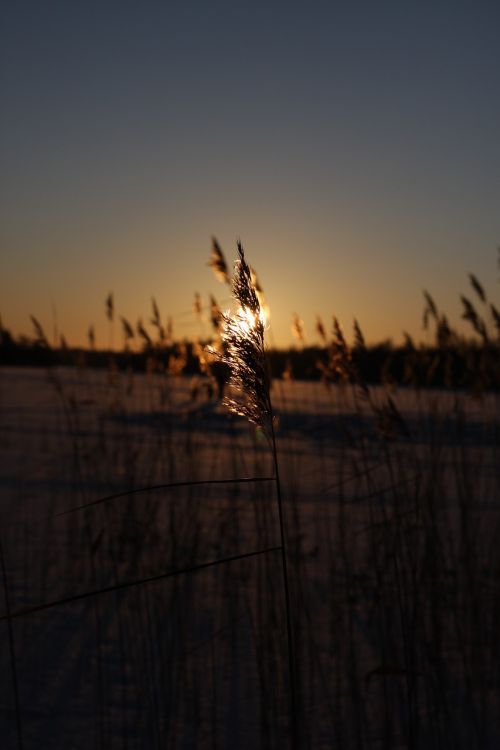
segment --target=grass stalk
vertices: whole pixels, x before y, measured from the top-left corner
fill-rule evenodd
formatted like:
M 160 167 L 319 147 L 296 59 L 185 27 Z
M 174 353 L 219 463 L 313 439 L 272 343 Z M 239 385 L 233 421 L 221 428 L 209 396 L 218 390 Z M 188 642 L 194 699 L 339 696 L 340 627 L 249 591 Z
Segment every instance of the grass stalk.
M 287 547 L 284 512 L 276 440 L 273 415 L 270 401 L 271 425 L 271 444 L 275 478 L 280 537 L 281 557 L 284 593 L 285 597 L 285 612 L 287 635 L 287 646 L 290 689 L 290 725 L 292 750 L 296 750 L 299 746 L 299 730 L 297 690 L 297 674 L 294 648 L 293 631 L 291 613 L 291 602 L 287 555 Z
M 56 607 L 81 601 L 95 596 L 135 587 L 165 579 L 193 573 L 213 567 L 281 550 L 280 546 L 272 547 L 214 560 L 185 568 L 174 570 L 148 577 L 125 582 L 65 597 L 43 604 L 25 608 L 12 612 L 8 609 L 7 614 L 0 616 L 0 622 L 5 621 L 11 622 L 12 620 Z
M 12 682 L 15 705 L 16 726 L 18 739 L 18 746 L 19 750 L 23 750 L 23 746 L 24 748 L 19 691 L 16 661 L 14 638 L 12 623 L 12 615 L 10 605 L 10 599 L 8 587 L 3 545 L 2 541 L 0 536 L 0 562 L 2 573 L 6 611 L 6 615 L 0 619 L 7 621 L 9 647 L 12 675 Z
M 130 490 L 112 494 L 58 513 L 54 516 L 61 516 L 112 501 L 116 499 L 127 497 L 132 495 L 151 491 L 209 485 L 220 485 L 244 483 L 249 483 L 270 482 L 274 481 L 274 477 L 243 477 L 245 478 L 225 479 L 199 480 L 174 482 L 156 485 L 151 485 L 137 488 Z

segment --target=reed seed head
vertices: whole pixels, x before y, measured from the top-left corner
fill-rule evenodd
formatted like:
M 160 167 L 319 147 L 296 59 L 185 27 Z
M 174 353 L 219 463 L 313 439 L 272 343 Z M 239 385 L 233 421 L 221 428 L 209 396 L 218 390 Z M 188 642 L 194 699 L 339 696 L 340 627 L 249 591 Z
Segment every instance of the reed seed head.
M 211 267 L 217 279 L 223 283 L 231 284 L 231 281 L 226 261 L 220 246 L 215 237 L 212 237 L 212 248 L 210 258 L 208 262 L 209 267 Z
M 232 285 L 233 296 L 239 306 L 235 314 L 223 313 L 221 321 L 221 336 L 223 347 L 223 353 L 214 352 L 218 359 L 228 365 L 230 372 L 229 384 L 233 395 L 224 398 L 223 403 L 233 412 L 244 417 L 261 428 L 269 439 L 272 415 L 270 400 L 270 381 L 266 363 L 264 337 L 266 319 L 265 314 L 260 304 L 250 268 L 246 262 L 242 245 L 238 241 L 238 252 L 239 258 L 236 262 Z

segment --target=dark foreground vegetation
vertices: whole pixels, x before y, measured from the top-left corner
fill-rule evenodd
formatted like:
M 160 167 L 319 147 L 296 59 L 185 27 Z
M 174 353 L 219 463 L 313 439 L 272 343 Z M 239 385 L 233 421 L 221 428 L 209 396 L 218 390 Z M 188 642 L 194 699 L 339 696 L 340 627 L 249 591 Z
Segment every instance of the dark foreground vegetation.
M 475 278 L 470 278 L 479 310 L 464 296 L 464 316 L 471 327 L 467 340 L 454 332 L 429 295 L 425 298 L 424 321 L 434 337 L 434 347 L 419 347 L 407 337 L 405 347 L 366 347 L 358 325 L 352 347 L 335 318 L 330 333 L 317 326 L 323 346 L 268 353 L 275 381 L 270 392 L 275 419 L 269 420 L 270 398 L 255 341 L 240 341 L 244 366 L 240 378 L 264 415 L 250 411 L 257 429 L 220 408 L 216 384 L 228 378 L 217 370 L 228 348 L 210 355 L 199 342 L 173 342 L 162 325 L 155 302 L 150 330 L 121 321 L 125 342 L 121 354 L 88 350 L 50 345 L 39 322 L 33 318 L 34 340 L 18 342 L 3 330 L 2 362 L 48 366 L 48 379 L 40 368 L 2 368 L 3 447 L 7 459 L 0 479 L 2 522 L 0 530 L 0 735 L 7 750 L 198 748 L 302 750 L 496 750 L 500 745 L 500 428 L 498 314 Z M 214 313 L 213 350 L 222 322 Z M 105 309 L 111 323 L 115 313 L 110 296 Z M 213 259 L 223 275 L 222 258 Z

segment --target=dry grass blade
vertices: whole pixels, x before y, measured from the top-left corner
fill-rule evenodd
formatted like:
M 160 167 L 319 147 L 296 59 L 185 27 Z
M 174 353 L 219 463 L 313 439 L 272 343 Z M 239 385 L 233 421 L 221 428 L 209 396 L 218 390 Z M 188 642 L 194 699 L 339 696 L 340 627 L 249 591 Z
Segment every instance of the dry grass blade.
M 157 485 L 151 485 L 109 495 L 79 506 L 74 507 L 56 514 L 55 517 L 66 515 L 121 498 L 153 491 L 174 489 L 187 487 L 217 485 L 227 485 L 249 483 L 257 483 L 274 481 L 274 477 L 239 477 L 241 478 L 225 479 L 197 480 L 174 482 Z
M 77 594 L 32 607 L 24 608 L 0 617 L 0 622 L 8 621 L 50 609 L 104 594 L 140 586 L 157 581 L 182 575 L 191 574 L 213 567 L 267 554 L 281 550 L 281 546 L 275 546 L 218 559 L 184 568 L 166 572 L 157 575 L 125 582 Z
M 4 588 L 4 593 L 6 613 L 1 619 L 7 621 L 8 628 L 8 642 L 10 654 L 12 677 L 12 683 L 14 696 L 18 745 L 19 750 L 23 750 L 24 745 L 23 740 L 22 722 L 17 671 L 16 656 L 13 630 L 12 625 L 13 613 L 11 612 L 9 590 L 7 582 L 7 576 L 2 541 L 0 537 L 0 565 Z

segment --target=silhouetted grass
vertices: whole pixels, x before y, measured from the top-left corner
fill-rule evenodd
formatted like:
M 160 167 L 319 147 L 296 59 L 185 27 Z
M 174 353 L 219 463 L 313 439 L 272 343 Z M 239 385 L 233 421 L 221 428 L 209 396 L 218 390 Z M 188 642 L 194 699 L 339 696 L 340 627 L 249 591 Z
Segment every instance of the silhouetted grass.
M 54 353 L 38 320 L 34 319 L 36 344 L 22 344 L 44 360 L 57 407 L 44 449 L 58 455 L 61 490 L 50 476 L 42 507 L 31 497 L 3 523 L 1 557 L 6 605 L 0 618 L 9 627 L 0 660 L 6 690 L 0 718 L 7 747 L 176 748 L 285 748 L 398 748 L 495 748 L 500 743 L 500 601 L 499 361 L 498 314 L 478 279 L 470 277 L 472 296 L 462 298 L 463 314 L 473 339 L 458 335 L 430 294 L 425 293 L 424 321 L 434 342 L 424 348 L 407 337 L 404 347 L 366 347 L 361 325 L 356 322 L 351 346 L 338 320 L 316 327 L 322 346 L 308 346 L 303 328 L 300 351 L 270 353 L 271 371 L 260 341 L 228 340 L 248 370 L 234 380 L 230 404 L 258 424 L 255 430 L 222 409 L 216 396 L 228 373 L 217 369 L 217 356 L 231 366 L 231 356 L 222 349 L 223 321 L 211 302 L 194 310 L 211 328 L 212 355 L 198 342 L 174 342 L 170 325 L 153 299 L 151 319 L 134 327 L 122 317 L 123 352 L 73 351 L 66 346 Z M 210 263 L 225 284 L 230 276 L 219 244 Z M 112 333 L 118 309 L 111 293 L 103 305 Z M 270 372 L 281 375 L 289 360 L 287 380 L 267 380 Z M 65 357 L 73 367 L 59 368 L 57 357 Z M 277 507 L 272 492 L 276 483 L 280 493 Z M 290 688 L 294 691 L 290 721 Z

